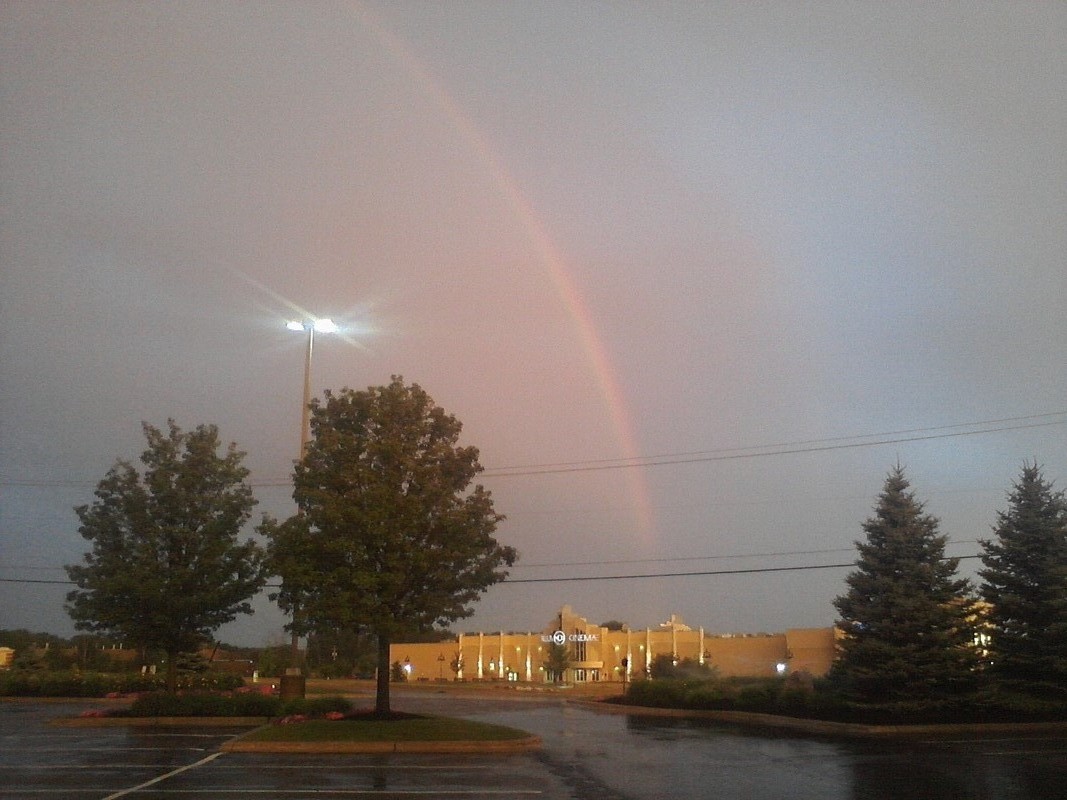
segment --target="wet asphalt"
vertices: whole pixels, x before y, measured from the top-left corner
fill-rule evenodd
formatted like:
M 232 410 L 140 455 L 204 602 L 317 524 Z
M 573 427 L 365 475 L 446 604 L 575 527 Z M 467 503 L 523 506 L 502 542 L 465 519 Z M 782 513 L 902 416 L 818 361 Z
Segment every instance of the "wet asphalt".
M 397 692 L 392 705 L 399 710 L 460 716 L 522 728 L 543 738 L 542 751 L 509 756 L 469 755 L 306 756 L 218 753 L 219 745 L 245 728 L 66 728 L 49 726 L 49 718 L 76 715 L 89 706 L 85 703 L 0 702 L 0 798 L 96 798 L 100 799 L 279 798 L 541 798 L 545 800 L 643 800 L 663 798 L 874 800 L 1050 799 L 1067 797 L 1067 739 L 1065 735 L 961 737 L 900 742 L 879 742 L 765 734 L 703 721 L 604 714 L 554 699 L 484 698 Z

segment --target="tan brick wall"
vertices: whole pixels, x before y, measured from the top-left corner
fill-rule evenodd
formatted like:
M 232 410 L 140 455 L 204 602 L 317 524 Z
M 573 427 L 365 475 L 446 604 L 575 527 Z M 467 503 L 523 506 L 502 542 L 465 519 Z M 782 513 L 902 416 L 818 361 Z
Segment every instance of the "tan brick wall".
M 597 679 L 602 682 L 623 681 L 626 671 L 622 660 L 630 658 L 630 679 L 644 677 L 646 664 L 659 654 L 673 654 L 679 659 L 703 660 L 716 668 L 720 677 L 768 677 L 777 675 L 777 664 L 786 664 L 790 672 L 805 670 L 820 677 L 827 672 L 834 657 L 834 632 L 832 628 L 808 629 L 791 629 L 785 633 L 745 635 L 714 635 L 695 630 L 641 630 L 612 632 L 592 625 L 581 629 L 597 638 L 586 642 L 586 680 L 592 680 L 594 664 L 598 669 Z M 543 683 L 546 675 L 542 669 L 549 644 L 543 641 L 541 632 L 513 634 L 465 634 L 458 640 L 435 643 L 399 643 L 391 646 L 391 661 L 410 665 L 410 679 L 417 681 L 453 680 L 456 676 L 450 666 L 457 653 L 463 653 L 463 680 L 507 680 L 510 673 L 519 682 Z M 481 676 L 477 668 L 481 658 Z

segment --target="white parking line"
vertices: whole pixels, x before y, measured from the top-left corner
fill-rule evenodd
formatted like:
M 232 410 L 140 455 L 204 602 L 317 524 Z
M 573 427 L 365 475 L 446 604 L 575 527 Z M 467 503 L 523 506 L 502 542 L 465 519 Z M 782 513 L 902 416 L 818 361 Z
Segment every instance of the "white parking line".
M 387 795 L 391 797 L 424 797 L 428 795 L 435 797 L 530 797 L 542 794 L 539 789 L 210 789 L 211 796 L 232 795 L 254 795 L 258 797 L 281 795 L 288 797 L 298 797 L 302 795 L 321 795 L 347 797 L 365 797 L 379 795 Z M 206 789 L 156 789 L 156 795 L 203 795 Z M 110 800 L 114 797 L 120 797 L 143 787 L 138 786 L 117 795 L 111 795 L 102 800 Z
M 114 800 L 153 785 L 169 778 L 198 767 L 208 763 L 219 757 L 222 753 L 216 752 L 194 763 L 179 768 L 134 787 L 107 796 L 102 800 Z
M 204 752 L 209 748 L 203 747 L 181 747 L 181 748 L 158 746 L 156 747 L 51 747 L 32 748 L 33 753 L 92 753 L 115 752 L 158 752 L 163 751 L 167 752 L 180 751 Z
M 1064 738 L 1061 736 L 1052 736 L 1048 737 L 1036 736 L 1017 736 L 1013 737 L 1003 737 L 995 738 L 980 737 L 964 739 L 937 739 L 919 740 L 923 744 L 970 744 L 972 745 L 1002 742 L 1035 741 L 1059 741 Z
M 351 796 L 364 796 L 387 795 L 392 797 L 415 796 L 535 796 L 543 794 L 538 790 L 355 790 L 333 789 L 293 790 L 223 789 L 211 791 L 211 797 L 218 797 L 235 794 L 253 794 L 258 796 L 281 795 L 292 797 L 303 795 Z M 61 795 L 69 797 L 74 795 L 91 794 L 95 795 L 100 789 L 39 789 L 19 790 L 22 795 Z M 174 790 L 157 789 L 154 793 L 179 795 L 186 794 L 203 795 L 203 789 Z M 119 797 L 136 789 L 132 789 L 109 797 Z

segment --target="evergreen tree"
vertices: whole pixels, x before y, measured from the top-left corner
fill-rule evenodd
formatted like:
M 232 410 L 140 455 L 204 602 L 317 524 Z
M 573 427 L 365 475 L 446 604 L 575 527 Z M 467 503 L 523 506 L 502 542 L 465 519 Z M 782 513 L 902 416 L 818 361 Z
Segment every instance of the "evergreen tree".
M 470 616 L 472 603 L 492 584 L 504 578 L 517 557 L 513 548 L 500 545 L 492 534 L 502 517 L 495 512 L 490 492 L 470 482 L 481 470 L 477 448 L 457 446 L 462 424 L 435 404 L 426 392 L 395 377 L 390 385 L 359 391 L 325 392 L 325 400 L 311 403 L 312 440 L 294 474 L 294 497 L 303 521 L 288 528 L 300 559 L 275 559 L 285 588 L 291 587 L 302 607 L 305 629 L 369 630 L 377 639 L 378 674 L 376 712 L 389 713 L 389 644 L 399 635 L 407 635 Z M 268 520 L 262 530 L 275 535 L 288 529 Z M 298 565 L 290 576 L 286 564 Z
M 973 644 L 973 601 L 969 598 L 970 582 L 956 577 L 958 559 L 944 558 L 945 536 L 938 534 L 938 519 L 924 513 L 923 505 L 916 500 L 899 465 L 888 475 L 873 516 L 862 525 L 868 540 L 856 543 L 859 551 L 858 569 L 847 577 L 848 592 L 833 602 L 841 616 L 838 624 L 843 634 L 839 657 L 831 671 L 832 680 L 845 695 L 860 702 L 876 704 L 918 704 L 944 701 L 974 689 L 977 654 Z
M 119 461 L 98 484 L 95 503 L 77 508 L 81 535 L 93 544 L 84 564 L 65 567 L 76 588 L 67 595 L 67 609 L 79 630 L 116 634 L 139 647 L 162 649 L 167 655 L 167 688 L 175 690 L 178 653 L 192 650 L 221 625 L 234 619 L 238 613 L 252 613 L 248 600 L 262 587 L 261 550 L 251 539 L 240 543 L 237 538 L 255 503 L 241 462 L 243 455 L 232 443 L 224 456 L 217 453 L 219 442 L 216 426 L 201 426 L 185 434 L 170 420 L 168 433 L 143 424 L 149 448 L 142 454 L 143 475 L 128 462 Z
M 1067 502 L 1062 492 L 1054 492 L 1052 484 L 1043 479 L 1040 468 L 1035 464 L 1025 466 L 1010 495 L 1008 511 L 998 513 L 994 540 L 983 540 L 982 598 L 989 604 L 987 620 L 990 637 L 990 675 L 1000 686 L 1033 691 L 1054 687 L 1061 691 L 1067 690 Z

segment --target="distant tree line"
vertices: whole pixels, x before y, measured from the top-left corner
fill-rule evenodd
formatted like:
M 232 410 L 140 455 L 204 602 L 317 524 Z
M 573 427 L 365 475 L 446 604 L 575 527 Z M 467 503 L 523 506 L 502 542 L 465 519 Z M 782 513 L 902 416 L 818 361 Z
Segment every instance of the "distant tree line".
M 78 635 L 68 639 L 48 633 L 31 631 L 24 629 L 2 629 L 0 633 L 0 647 L 8 647 L 14 651 L 14 658 L 10 668 L 16 670 L 64 670 L 77 669 L 89 671 L 123 671 L 140 668 L 133 665 L 129 656 L 138 654 L 122 649 L 122 643 L 113 638 L 90 635 Z

